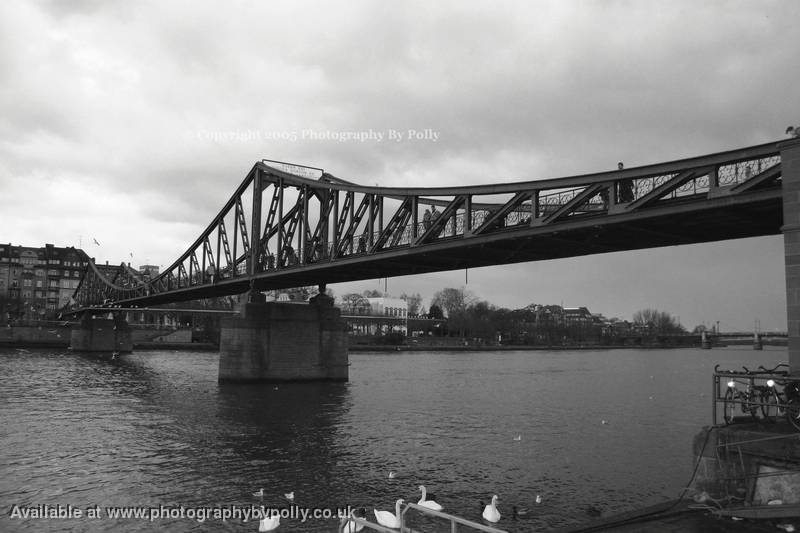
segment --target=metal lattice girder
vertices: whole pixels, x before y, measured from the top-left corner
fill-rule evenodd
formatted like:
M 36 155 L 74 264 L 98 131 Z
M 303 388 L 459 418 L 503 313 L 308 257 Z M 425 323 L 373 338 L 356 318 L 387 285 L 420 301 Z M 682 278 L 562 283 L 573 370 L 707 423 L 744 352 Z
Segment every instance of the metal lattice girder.
M 350 214 L 350 222 L 345 231 L 339 244 L 339 247 L 337 255 L 342 255 L 344 252 L 344 248 L 348 248 L 348 244 L 352 248 L 354 237 L 362 218 L 366 211 L 369 204 L 369 200 L 366 194 L 362 199 L 357 210 L 353 212 L 353 203 L 350 204 L 351 209 Z M 357 249 L 356 251 L 362 251 Z
M 220 218 L 218 226 L 218 234 L 222 244 L 225 256 L 227 266 L 233 269 L 233 261 L 227 236 L 225 228 L 224 220 Z
M 338 257 L 341 253 L 341 245 L 344 241 L 343 237 L 346 230 L 346 222 L 352 210 L 355 200 L 353 191 L 347 191 L 345 195 L 345 199 L 340 211 L 339 214 L 338 220 L 336 220 L 335 237 L 335 243 L 333 257 Z
M 206 266 L 210 267 L 210 268 L 216 272 L 216 268 L 215 261 L 214 257 L 212 253 L 211 246 L 208 240 L 207 236 L 204 242 L 205 260 L 207 260 L 207 265 L 203 265 L 203 272 L 206 273 Z
M 242 239 L 242 243 L 245 254 L 249 253 L 249 242 L 247 230 L 247 226 L 245 220 L 243 206 L 242 208 L 241 196 L 236 198 L 236 203 L 235 216 L 238 223 L 239 233 Z
M 320 214 L 319 220 L 313 233 L 309 239 L 311 256 L 310 260 L 318 260 L 326 255 L 326 242 L 324 242 L 328 232 L 328 221 L 334 209 L 334 195 L 329 193 L 323 194 L 319 190 L 317 194 L 321 203 Z M 318 250 L 321 253 L 317 254 Z
M 497 264 L 755 235 L 779 231 L 781 223 L 781 149 L 779 143 L 766 144 L 682 160 L 566 178 L 446 188 L 394 188 L 361 186 L 324 173 L 319 180 L 257 162 L 216 216 L 191 246 L 157 277 L 144 279 L 129 268 L 88 265 L 74 294 L 80 305 L 97 304 L 108 299 L 136 304 L 173 301 L 244 292 L 250 288 L 277 288 Z M 431 204 L 445 207 L 437 219 L 421 225 L 418 208 Z M 290 248 L 297 248 L 298 260 L 283 268 Z M 252 210 L 245 211 L 245 199 L 252 200 Z
M 396 234 L 398 239 L 402 236 L 402 231 L 410 216 L 411 204 L 412 206 L 411 198 L 404 198 L 400 208 L 394 214 L 381 232 L 376 240 L 370 249 L 370 253 L 377 251 L 384 247 L 391 237 Z M 394 241 L 392 245 L 396 245 Z

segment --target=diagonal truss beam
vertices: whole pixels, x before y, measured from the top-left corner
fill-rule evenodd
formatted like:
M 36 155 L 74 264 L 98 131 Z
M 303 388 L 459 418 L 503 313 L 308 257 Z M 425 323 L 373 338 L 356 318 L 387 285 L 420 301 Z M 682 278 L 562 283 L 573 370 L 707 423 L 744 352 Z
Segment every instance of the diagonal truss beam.
M 584 204 L 593 197 L 603 190 L 607 190 L 607 186 L 603 183 L 600 183 L 587 186 L 582 192 L 576 194 L 572 199 L 552 213 L 541 218 L 541 224 L 551 224 L 567 214 L 571 213 Z
M 771 167 L 758 174 L 755 175 L 743 182 L 731 188 L 731 192 L 735 194 L 751 190 L 762 184 L 778 178 L 782 175 L 782 168 L 780 163 Z
M 713 168 L 704 168 L 700 169 L 692 169 L 677 174 L 641 197 L 625 205 L 627 210 L 635 210 L 645 207 L 654 203 L 696 177 L 704 175 L 713 170 Z
M 530 191 L 522 191 L 517 193 L 507 202 L 487 216 L 481 225 L 472 231 L 472 235 L 479 235 L 485 233 L 489 230 L 498 226 L 501 220 L 505 218 L 510 213 L 516 209 L 526 200 L 530 199 L 533 193 Z
M 466 196 L 460 195 L 454 198 L 445 208 L 442 212 L 436 219 L 431 221 L 430 227 L 425 230 L 413 243 L 414 247 L 425 243 L 430 242 L 440 235 L 449 220 L 453 218 L 455 225 L 455 216 L 458 210 L 466 202 Z

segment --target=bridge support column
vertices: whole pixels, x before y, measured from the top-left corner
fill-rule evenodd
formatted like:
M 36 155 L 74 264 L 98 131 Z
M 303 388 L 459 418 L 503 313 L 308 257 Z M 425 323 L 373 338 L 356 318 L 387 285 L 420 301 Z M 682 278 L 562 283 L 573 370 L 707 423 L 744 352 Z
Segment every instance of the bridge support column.
M 788 361 L 791 373 L 800 375 L 800 139 L 793 139 L 780 144 L 783 200 L 783 224 L 782 231 L 784 235 L 785 269 L 787 306 L 788 338 Z
M 130 329 L 127 322 L 121 313 L 114 313 L 113 318 L 99 317 L 85 313 L 79 325 L 74 327 L 71 332 L 70 349 L 77 351 L 100 352 L 132 352 L 132 338 Z
M 234 382 L 316 381 L 348 381 L 348 364 L 347 332 L 339 310 L 333 306 L 333 299 L 321 293 L 307 304 L 264 302 L 262 297 L 251 297 L 244 305 L 240 316 L 222 319 L 221 328 L 219 371 L 218 379 L 219 383 Z

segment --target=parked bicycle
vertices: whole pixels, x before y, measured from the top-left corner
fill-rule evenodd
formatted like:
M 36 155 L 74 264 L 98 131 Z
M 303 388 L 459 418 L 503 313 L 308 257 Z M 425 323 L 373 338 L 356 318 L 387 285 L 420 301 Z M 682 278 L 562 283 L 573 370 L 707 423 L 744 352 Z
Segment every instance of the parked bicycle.
M 715 365 L 715 372 L 728 378 L 726 391 L 723 397 L 723 416 L 726 424 L 731 424 L 738 405 L 742 413 L 750 415 L 754 420 L 758 420 L 759 411 L 765 422 L 773 422 L 781 415 L 785 416 L 795 429 L 800 430 L 800 381 L 789 379 L 789 369 L 787 364 L 780 364 L 770 370 L 760 365 L 758 371 L 753 371 L 743 366 L 743 371 L 736 371 L 720 370 L 719 365 Z M 744 385 L 744 390 L 739 390 L 738 385 Z M 763 383 L 756 385 L 756 379 Z
M 760 396 L 759 391 L 754 391 L 754 381 L 752 377 L 749 377 L 745 380 L 737 380 L 733 375 L 727 382 L 727 388 L 723 398 L 723 416 L 726 424 L 732 424 L 737 405 L 739 406 L 743 414 L 749 414 L 755 422 L 758 418 L 757 414 L 761 405 Z M 723 371 L 727 374 L 750 375 L 750 371 L 744 366 L 744 372 L 734 371 Z M 737 388 L 737 384 L 743 384 L 745 388 L 742 392 Z M 715 365 L 715 372 L 720 372 L 719 365 Z
M 768 379 L 761 395 L 761 408 L 764 419 L 769 422 L 773 422 L 782 413 L 795 429 L 800 430 L 800 382 Z M 774 375 L 789 376 L 788 364 L 780 364 L 772 369 L 767 369 L 762 366 L 758 367 L 761 371 Z M 784 366 L 786 370 L 778 370 Z M 777 389 L 782 384 L 782 390 Z

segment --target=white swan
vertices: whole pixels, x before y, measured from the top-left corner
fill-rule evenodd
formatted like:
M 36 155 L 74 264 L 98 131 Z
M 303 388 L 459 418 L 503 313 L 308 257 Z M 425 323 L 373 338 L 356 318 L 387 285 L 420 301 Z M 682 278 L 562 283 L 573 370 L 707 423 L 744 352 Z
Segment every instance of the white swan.
M 290 501 L 293 501 L 294 499 L 294 493 L 292 490 L 292 492 L 284 494 L 285 498 Z
M 389 528 L 398 529 L 400 528 L 400 508 L 404 500 L 402 499 L 397 499 L 395 508 L 396 514 L 393 514 L 388 511 L 380 511 L 375 508 L 374 512 L 377 522 L 381 525 Z
M 394 471 L 390 471 L 388 475 L 389 480 L 390 479 L 394 479 L 396 477 L 396 473 Z
M 482 514 L 483 518 L 490 522 L 495 523 L 499 521 L 501 516 L 499 511 L 497 510 L 496 505 L 498 499 L 498 495 L 493 495 L 490 504 L 486 505 Z
M 262 488 L 258 491 L 253 493 L 253 496 L 256 497 L 263 497 L 264 495 L 264 489 Z
M 258 532 L 262 532 L 271 531 L 277 529 L 280 523 L 280 514 L 276 514 L 273 516 L 266 516 L 260 520 Z
M 431 500 L 426 500 L 426 488 L 422 485 L 420 485 L 419 488 L 422 492 L 422 496 L 418 502 L 418 505 L 437 511 L 442 511 L 443 507 L 435 501 Z

